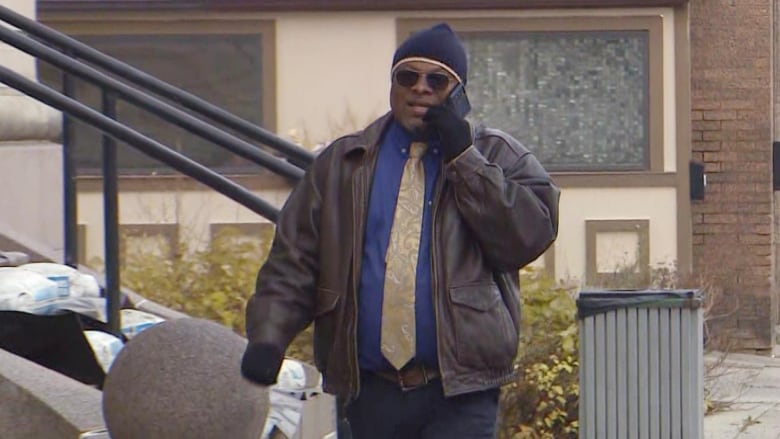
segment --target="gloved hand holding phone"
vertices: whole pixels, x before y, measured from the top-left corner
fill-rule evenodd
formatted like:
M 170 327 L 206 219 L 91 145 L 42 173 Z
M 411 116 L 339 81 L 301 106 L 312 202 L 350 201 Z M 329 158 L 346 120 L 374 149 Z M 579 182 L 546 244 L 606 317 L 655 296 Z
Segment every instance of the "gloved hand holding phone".
M 452 91 L 443 105 L 434 106 L 429 108 L 423 119 L 438 136 L 444 160 L 448 162 L 460 154 L 473 143 L 471 128 L 469 124 L 464 118 L 471 108 L 463 84 L 458 84 Z

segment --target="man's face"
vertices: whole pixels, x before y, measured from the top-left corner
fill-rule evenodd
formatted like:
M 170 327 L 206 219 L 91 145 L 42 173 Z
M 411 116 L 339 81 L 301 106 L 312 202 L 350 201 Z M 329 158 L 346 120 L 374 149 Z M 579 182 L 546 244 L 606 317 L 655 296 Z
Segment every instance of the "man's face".
M 413 133 L 421 133 L 425 127 L 423 117 L 429 107 L 439 105 L 443 103 L 451 90 L 455 87 L 457 81 L 452 75 L 442 68 L 436 65 L 422 61 L 409 61 L 398 66 L 393 73 L 390 101 L 393 115 L 396 121 L 409 131 Z

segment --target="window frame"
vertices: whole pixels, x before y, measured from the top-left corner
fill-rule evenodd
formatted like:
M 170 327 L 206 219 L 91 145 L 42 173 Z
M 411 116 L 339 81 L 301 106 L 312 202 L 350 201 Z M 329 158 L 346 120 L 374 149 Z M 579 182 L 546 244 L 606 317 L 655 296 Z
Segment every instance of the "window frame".
M 234 0 L 230 1 L 220 0 L 38 0 L 39 9 L 44 11 L 145 10 L 163 10 L 175 8 L 182 10 L 227 10 L 275 12 L 302 11 L 376 11 L 425 10 L 446 8 L 456 10 L 493 9 L 611 8 L 624 7 L 655 7 L 678 6 L 686 4 L 690 0 L 391 0 L 377 1 L 355 0 Z
M 115 16 L 111 17 L 69 16 L 58 17 L 52 16 L 40 18 L 42 23 L 77 39 L 83 36 L 118 35 L 261 35 L 261 58 L 262 67 L 260 72 L 262 88 L 261 104 L 261 123 L 263 128 L 271 132 L 276 132 L 276 70 L 275 66 L 276 54 L 276 24 L 274 19 L 247 19 L 211 18 L 205 17 L 184 19 L 175 14 L 156 14 L 152 16 Z M 122 176 L 139 176 L 160 175 L 159 169 L 138 167 L 124 168 L 120 167 L 119 171 Z M 250 163 L 248 166 L 224 168 L 226 175 L 255 174 L 263 169 Z M 93 168 L 79 168 L 79 176 L 100 175 L 103 171 Z M 209 124 L 209 118 L 195 116 Z M 126 105 L 141 108 L 122 99 Z M 160 162 L 161 167 L 166 166 Z M 151 115 L 161 120 L 158 116 Z M 146 110 L 140 109 L 149 114 Z
M 648 31 L 648 156 L 648 165 L 647 169 L 627 171 L 590 169 L 558 171 L 550 172 L 554 175 L 569 176 L 585 176 L 597 174 L 631 175 L 642 174 L 664 174 L 664 78 L 663 49 L 663 17 L 659 15 L 574 16 L 573 16 L 554 17 L 543 16 L 504 18 L 397 18 L 396 23 L 396 37 L 399 43 L 415 31 L 445 20 L 459 34 L 485 35 L 516 32 L 613 31 Z
M 640 280 L 648 271 L 650 267 L 650 219 L 622 219 L 618 220 L 606 219 L 585 219 L 586 237 L 586 284 L 592 286 L 599 286 L 604 285 L 621 273 L 617 272 L 602 272 L 598 270 L 598 251 L 597 243 L 599 234 L 620 233 L 632 233 L 636 234 L 638 242 L 635 264 L 638 271 L 634 273 L 623 273 L 622 276 Z M 618 269 L 623 267 L 614 267 Z
M 120 264 L 125 262 L 127 258 L 129 240 L 136 238 L 161 238 L 168 246 L 167 259 L 174 260 L 179 251 L 180 244 L 180 227 L 178 223 L 124 223 L 119 225 Z

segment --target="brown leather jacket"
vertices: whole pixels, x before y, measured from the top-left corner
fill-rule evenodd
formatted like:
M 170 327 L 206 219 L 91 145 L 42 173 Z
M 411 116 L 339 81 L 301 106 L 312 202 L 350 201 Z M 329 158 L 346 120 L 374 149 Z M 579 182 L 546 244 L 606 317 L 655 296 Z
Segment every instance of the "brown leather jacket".
M 499 386 L 514 378 L 513 361 L 517 353 L 520 311 L 518 270 L 544 252 L 557 236 L 559 190 L 534 156 L 518 142 L 499 130 L 476 128 L 474 145 L 444 167 L 438 182 L 433 214 L 432 275 L 434 304 L 437 323 L 438 357 L 445 394 L 449 396 Z M 324 374 L 324 389 L 348 401 L 359 393 L 359 372 L 357 363 L 356 306 L 368 199 L 380 138 L 392 116 L 388 113 L 360 132 L 340 138 L 321 153 L 289 197 L 279 217 L 273 247 L 258 276 L 256 292 L 247 305 L 247 333 L 250 343 L 271 343 L 283 351 L 299 332 L 314 320 L 314 349 L 316 366 Z

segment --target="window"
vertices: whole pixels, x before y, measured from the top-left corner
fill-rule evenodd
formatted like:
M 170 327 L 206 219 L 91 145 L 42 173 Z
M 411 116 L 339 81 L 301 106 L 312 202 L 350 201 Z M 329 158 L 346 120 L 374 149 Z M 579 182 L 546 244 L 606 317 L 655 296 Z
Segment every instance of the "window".
M 608 286 L 616 283 L 642 279 L 647 276 L 650 262 L 650 249 L 649 220 L 643 219 L 634 219 L 630 220 L 586 220 L 586 279 L 589 286 Z
M 273 37 L 260 26 L 233 26 L 211 22 L 205 27 L 178 23 L 155 27 L 146 22 L 136 27 L 121 23 L 112 30 L 112 23 L 106 23 L 96 34 L 70 23 L 75 38 L 105 53 L 256 124 L 272 129 L 273 119 L 269 113 L 274 111 L 268 77 L 273 71 L 269 57 L 269 41 Z M 225 172 L 238 171 L 247 167 L 247 162 L 224 149 L 119 98 L 117 106 L 118 120 L 205 165 Z M 71 138 L 74 146 L 79 173 L 88 174 L 99 172 L 101 165 L 101 131 L 76 121 Z M 142 174 L 167 171 L 166 166 L 126 145 L 120 143 L 117 150 L 119 169 L 126 174 Z M 101 95 L 98 88 L 77 78 L 75 95 L 80 101 L 100 110 Z M 42 62 L 39 69 L 41 80 L 61 90 L 61 77 L 58 70 Z
M 662 169 L 662 94 L 660 48 L 660 17 L 638 18 L 634 17 L 594 18 L 571 17 L 567 18 L 531 18 L 496 20 L 449 20 L 463 41 L 469 58 L 468 94 L 474 108 L 471 119 L 503 130 L 519 140 L 534 152 L 547 169 L 554 171 L 649 171 Z M 411 20 L 398 26 L 408 31 L 428 25 Z
M 124 265 L 128 257 L 142 258 L 153 255 L 169 259 L 173 259 L 179 250 L 179 224 L 119 224 L 120 248 L 120 265 Z

